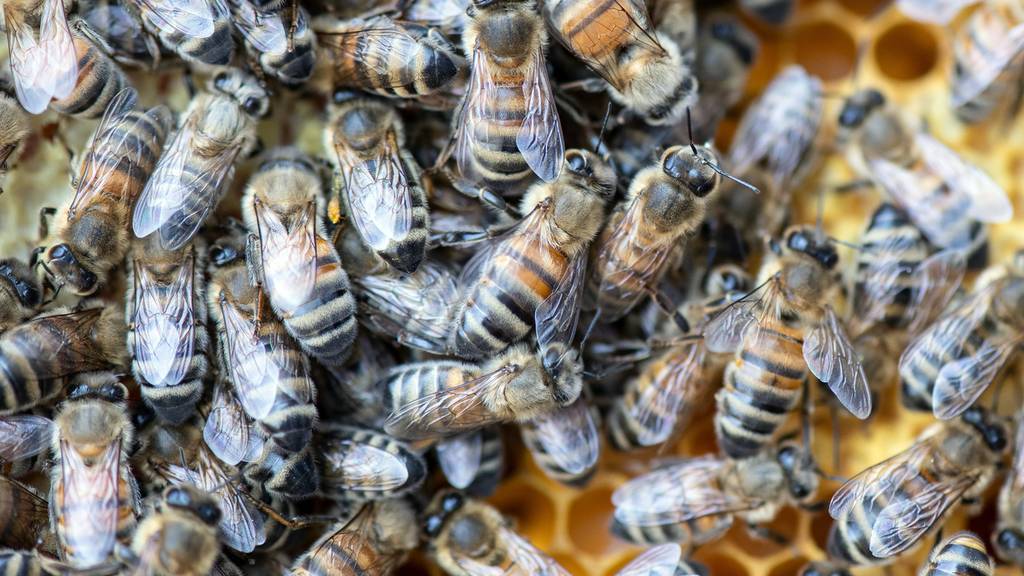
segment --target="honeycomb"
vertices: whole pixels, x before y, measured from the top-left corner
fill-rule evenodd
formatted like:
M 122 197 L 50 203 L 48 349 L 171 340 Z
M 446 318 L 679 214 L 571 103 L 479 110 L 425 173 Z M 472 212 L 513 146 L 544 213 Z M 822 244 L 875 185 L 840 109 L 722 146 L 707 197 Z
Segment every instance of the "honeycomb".
M 801 0 L 795 16 L 783 28 L 770 28 L 747 20 L 762 42 L 742 104 L 727 116 L 719 132 L 719 149 L 726 149 L 741 112 L 786 64 L 797 63 L 826 82 L 826 140 L 842 96 L 866 85 L 880 87 L 890 99 L 926 118 L 932 133 L 988 172 L 1006 189 L 1016 209 L 1014 221 L 990 227 L 991 261 L 1000 261 L 1024 243 L 1024 131 L 1005 126 L 966 127 L 953 118 L 948 102 L 948 74 L 951 59 L 947 30 L 909 20 L 884 0 Z M 514 521 L 518 530 L 576 576 L 611 576 L 642 550 L 615 538 L 607 531 L 612 514 L 611 495 L 617 486 L 645 469 L 652 457 L 701 455 L 717 450 L 710 417 L 695 419 L 676 444 L 660 453 L 653 449 L 626 455 L 604 451 L 597 474 L 583 489 L 570 488 L 548 479 L 537 467 L 513 430 L 507 430 L 506 478 L 490 501 Z M 68 159 L 62 146 L 51 137 L 58 118 L 51 111 L 39 119 L 17 167 L 3 182 L 7 192 L 0 196 L 0 254 L 25 258 L 37 241 L 38 207 L 57 206 L 69 196 Z M 786 507 L 769 527 L 790 540 L 784 545 L 752 538 L 738 524 L 719 541 L 701 547 L 692 556 L 718 576 L 790 576 L 808 561 L 825 558 L 824 547 L 831 521 L 826 511 L 809 512 Z M 898 404 L 897 387 L 891 386 L 872 419 L 865 423 L 842 417 L 839 469 L 831 469 L 832 443 L 827 410 L 815 414 L 814 450 L 828 471 L 846 478 L 908 446 L 933 419 L 930 415 L 908 413 Z M 813 222 L 818 186 L 826 185 L 824 224 L 829 233 L 840 239 L 855 239 L 878 201 L 875 191 L 833 192 L 831 188 L 855 178 L 840 156 L 832 154 L 806 189 L 796 191 L 795 221 Z M 310 121 L 295 125 L 291 118 L 319 118 L 319 111 L 310 102 L 287 95 L 275 101 L 274 117 L 263 123 L 273 133 L 260 133 L 268 145 L 293 142 L 311 151 L 320 149 L 320 122 Z M 946 523 L 946 534 L 969 527 L 987 538 L 993 524 L 995 483 L 982 513 L 971 519 L 959 510 Z M 928 553 L 929 541 L 888 568 L 855 570 L 858 575 L 906 576 L 914 573 Z M 176 110 L 184 109 L 188 99 L 180 82 L 168 82 L 166 76 L 144 89 L 143 101 L 154 101 L 148 90 L 159 90 L 160 98 Z M 94 122 L 69 122 L 60 128 L 76 150 L 94 127 Z M 418 553 L 398 574 L 442 574 Z M 838 485 L 825 481 L 818 495 L 825 501 Z M 243 168 L 235 177 L 234 190 L 239 190 L 249 174 Z M 999 567 L 998 575 L 1021 574 L 1010 567 Z M 1017 370 L 1006 376 L 1018 382 L 1023 375 Z

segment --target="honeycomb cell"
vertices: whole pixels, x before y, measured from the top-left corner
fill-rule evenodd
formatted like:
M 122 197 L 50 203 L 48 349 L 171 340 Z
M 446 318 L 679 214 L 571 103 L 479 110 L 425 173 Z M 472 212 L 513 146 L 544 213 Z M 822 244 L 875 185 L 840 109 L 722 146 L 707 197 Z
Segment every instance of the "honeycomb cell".
M 872 17 L 880 11 L 885 6 L 890 3 L 890 0 L 839 0 L 839 4 L 848 10 L 858 15 Z
M 775 566 L 768 572 L 768 576 L 792 576 L 797 573 L 804 565 L 808 563 L 808 559 L 800 556 L 785 559 Z
M 857 52 L 855 41 L 847 30 L 827 21 L 817 21 L 800 26 L 792 32 L 795 61 L 806 69 L 810 73 L 818 76 L 827 81 L 833 81 L 849 76 L 856 64 Z
M 828 537 L 833 521 L 827 512 L 821 512 L 816 514 L 812 518 L 810 528 L 811 540 L 820 551 L 825 551 Z
M 627 549 L 628 545 L 611 535 L 609 528 L 614 510 L 611 501 L 613 488 L 609 486 L 593 486 L 572 502 L 569 511 L 569 536 L 573 544 L 582 551 L 594 554 L 609 554 L 617 550 Z
M 585 574 L 588 572 L 581 566 L 581 560 L 565 554 L 553 554 L 553 559 L 557 562 L 571 574 L 575 575 L 578 574 Z
M 713 575 L 745 576 L 751 573 L 749 569 L 734 556 L 729 556 L 725 555 L 720 552 L 710 552 L 710 549 L 705 548 L 700 550 L 694 555 L 694 559 L 707 567 L 709 573 Z
M 491 499 L 491 503 L 507 516 L 513 519 L 516 530 L 528 536 L 532 543 L 543 549 L 549 549 L 556 526 L 556 515 L 554 505 L 550 497 L 524 482 L 512 480 L 505 483 Z
M 912 81 L 925 77 L 933 70 L 938 60 L 938 46 L 936 38 L 926 27 L 915 23 L 905 22 L 891 27 L 880 35 L 874 46 L 873 55 L 879 70 L 888 78 L 899 81 Z

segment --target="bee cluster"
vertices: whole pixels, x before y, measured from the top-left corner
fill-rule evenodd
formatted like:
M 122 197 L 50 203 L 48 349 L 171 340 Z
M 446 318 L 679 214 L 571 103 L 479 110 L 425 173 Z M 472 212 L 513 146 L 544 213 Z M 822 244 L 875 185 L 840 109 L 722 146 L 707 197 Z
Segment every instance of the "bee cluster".
M 756 31 L 787 25 L 793 0 L 740 0 L 736 11 L 694 0 L 192 0 L 7 0 L 1 5 L 8 63 L 0 74 L 0 166 L 12 182 L 42 147 L 68 155 L 46 167 L 72 178 L 56 207 L 13 185 L 0 198 L 39 211 L 39 231 L 26 254 L 0 254 L 0 564 L 9 574 L 294 574 L 327 576 L 401 573 L 410 556 L 457 576 L 570 574 L 487 499 L 503 486 L 507 443 L 520 443 L 549 481 L 582 490 L 618 451 L 645 467 L 610 493 L 609 523 L 594 529 L 647 549 L 608 575 L 706 574 L 699 556 L 734 529 L 783 547 L 793 541 L 774 522 L 785 509 L 828 510 L 827 540 L 786 572 L 823 576 L 903 562 L 918 549 L 931 549 L 921 573 L 993 576 L 997 563 L 1024 568 L 1024 408 L 1011 365 L 1024 339 L 1024 247 L 1007 260 L 988 263 L 990 225 L 1011 221 L 1014 205 L 999 184 L 877 87 L 857 86 L 831 104 L 823 80 L 799 65 L 787 66 L 739 112 L 760 47 Z M 1024 86 L 1024 5 L 1018 0 L 899 0 L 894 8 L 913 19 L 952 26 L 951 111 L 964 126 L 1010 123 Z M 840 445 L 857 445 L 866 431 L 845 426 L 830 448 L 819 431 L 852 417 L 868 422 L 898 404 L 931 420 L 914 441 L 850 476 Z M 859 238 L 836 239 L 824 227 L 825 204 L 853 195 L 874 206 Z M 656 458 L 702 421 L 709 421 L 717 446 L 666 461 Z M 988 514 L 974 532 L 941 533 L 958 510 Z M 812 189 L 818 222 L 799 223 L 795 191 Z M 839 161 L 855 178 L 838 187 L 822 179 L 822 163 Z M 177 82 L 187 85 L 188 105 L 171 110 L 160 91 Z M 729 115 L 739 118 L 727 152 L 711 144 Z M 296 137 L 299 122 L 316 124 L 320 145 Z M 92 131 L 82 147 L 65 137 L 78 124 Z M 310 122 L 277 110 L 283 105 L 317 112 Z M 49 109 L 56 124 L 31 121 Z M 265 145 L 268 126 L 284 135 Z

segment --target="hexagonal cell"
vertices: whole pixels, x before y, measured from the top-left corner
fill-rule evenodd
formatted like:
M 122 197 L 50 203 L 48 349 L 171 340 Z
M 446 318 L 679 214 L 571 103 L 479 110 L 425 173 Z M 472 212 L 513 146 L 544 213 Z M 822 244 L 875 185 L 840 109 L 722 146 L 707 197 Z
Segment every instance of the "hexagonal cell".
M 503 484 L 489 501 L 506 515 L 515 520 L 515 527 L 518 532 L 527 538 L 535 545 L 546 550 L 551 544 L 556 522 L 556 512 L 551 497 L 522 482 L 511 481 Z
M 857 50 L 855 42 L 847 30 L 831 22 L 825 21 L 817 21 L 802 25 L 794 30 L 792 34 L 795 62 L 803 66 L 810 73 L 818 76 L 827 81 L 836 80 L 849 76 L 853 70 L 857 60 Z
M 569 511 L 569 536 L 573 545 L 583 551 L 598 555 L 608 554 L 628 548 L 627 544 L 615 538 L 610 531 L 610 525 L 614 509 L 611 502 L 613 488 L 608 486 L 590 488 L 571 503 Z
M 874 44 L 873 55 L 879 70 L 890 79 L 901 81 L 910 81 L 926 77 L 935 66 L 938 60 L 938 44 L 936 38 L 928 28 L 916 23 L 904 22 L 891 27 L 880 35 Z
M 694 559 L 698 562 L 704 564 L 710 574 L 716 575 L 720 574 L 732 576 L 745 576 L 750 573 L 747 567 L 734 556 L 726 556 L 720 552 L 716 553 L 710 551 L 710 548 L 702 548 L 694 555 Z
M 551 557 L 571 574 L 576 575 L 588 575 L 590 572 L 582 567 L 583 563 L 582 561 L 571 556 L 563 554 L 555 554 Z
M 798 572 L 802 567 L 808 563 L 808 559 L 801 556 L 797 556 L 784 560 L 775 566 L 768 572 L 768 576 L 792 576 L 799 573 Z

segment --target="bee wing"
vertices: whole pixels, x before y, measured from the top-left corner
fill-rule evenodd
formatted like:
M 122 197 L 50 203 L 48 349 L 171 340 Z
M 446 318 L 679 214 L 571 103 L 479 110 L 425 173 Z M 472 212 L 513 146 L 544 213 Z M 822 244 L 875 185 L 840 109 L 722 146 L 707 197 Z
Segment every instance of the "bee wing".
M 879 513 L 872 527 L 869 546 L 872 554 L 880 558 L 887 558 L 896 555 L 915 544 L 940 521 L 950 506 L 957 502 L 960 496 L 977 481 L 977 477 L 969 474 L 932 483 L 919 492 L 912 494 L 908 492 L 894 494 L 892 499 Z
M 44 317 L 54 326 L 46 328 L 61 334 L 64 345 L 54 352 L 55 358 L 50 362 L 37 366 L 34 375 L 38 380 L 49 380 L 66 377 L 72 374 L 97 371 L 111 367 L 110 359 L 97 347 L 93 345 L 94 339 L 94 327 L 104 308 L 97 307 L 79 311 L 52 315 Z
M 227 362 L 236 394 L 245 412 L 252 418 L 259 420 L 268 417 L 276 399 L 279 372 L 268 343 L 254 334 L 254 325 L 231 303 L 226 298 L 221 301 L 222 316 L 224 320 L 227 345 L 226 350 Z
M 615 576 L 675 576 L 676 568 L 682 558 L 682 549 L 678 543 L 668 543 L 649 548 L 617 572 Z
M 135 261 L 135 277 L 138 284 L 134 293 L 136 304 L 133 320 L 136 356 L 148 358 L 148 362 L 137 363 L 138 370 L 148 383 L 156 387 L 165 387 L 177 385 L 183 381 L 191 365 L 193 354 L 195 321 L 193 308 L 194 256 L 190 253 L 186 261 L 181 264 L 176 277 L 166 291 L 161 288 L 146 267 Z
M 499 143 L 491 141 L 501 137 L 497 134 L 492 134 L 488 128 L 489 124 L 482 120 L 487 117 L 489 102 L 497 101 L 502 97 L 493 82 L 488 60 L 477 42 L 473 50 L 470 77 L 464 97 L 456 113 L 458 118 L 455 124 L 458 128 L 454 152 L 460 176 L 470 182 L 479 182 L 480 176 L 476 169 L 473 154 L 473 148 L 499 149 Z M 519 138 L 517 133 L 517 148 Z
M 901 12 L 915 20 L 935 24 L 947 24 L 964 8 L 980 1 L 981 0 L 898 0 L 897 5 Z
M 703 332 L 705 344 L 708 350 L 717 353 L 731 353 L 738 347 L 749 328 L 755 324 L 758 301 L 754 300 L 747 300 L 743 301 L 736 301 L 710 319 L 704 327 Z
M 829 513 L 834 519 L 838 519 L 849 510 L 855 503 L 864 499 L 869 493 L 875 496 L 876 501 L 885 502 L 903 487 L 904 483 L 918 475 L 921 466 L 934 452 L 934 436 L 917 441 L 905 450 L 885 460 L 866 469 L 849 480 L 835 492 L 829 504 Z
M 86 204 L 99 193 L 104 192 L 111 176 L 117 172 L 120 163 L 102 159 L 117 159 L 126 158 L 137 159 L 145 153 L 141 140 L 133 136 L 135 128 L 141 121 L 138 117 L 132 120 L 125 119 L 125 114 L 133 110 L 137 102 L 138 94 L 134 88 L 129 87 L 120 91 L 108 105 L 88 145 L 88 150 L 81 156 L 92 161 L 84 161 L 75 194 L 68 212 L 69 221 L 80 206 Z M 124 198 L 122 189 L 122 200 L 127 202 L 133 199 Z M 116 133 L 114 129 L 118 126 L 122 126 Z
M 281 17 L 278 13 L 260 10 L 249 0 L 228 0 L 234 26 L 240 32 L 247 42 L 260 53 L 274 55 L 284 55 L 288 49 L 287 33 Z
M 404 405 L 389 416 L 385 422 L 385 431 L 399 438 L 410 439 L 420 439 L 445 436 L 445 435 L 478 428 L 494 422 L 494 418 L 484 403 L 484 397 L 490 397 L 498 390 L 504 387 L 518 371 L 517 367 L 505 366 L 457 386 L 426 395 Z
M 317 40 L 334 53 L 337 61 L 357 61 L 366 69 L 375 73 L 378 79 L 395 79 L 382 84 L 372 83 L 357 76 L 352 76 L 342 79 L 343 84 L 360 86 L 371 89 L 413 87 L 415 75 L 415 67 L 425 49 L 401 25 L 390 18 L 382 15 L 364 20 L 349 22 L 344 30 L 333 30 L 329 27 L 318 26 L 315 19 L 313 27 L 317 34 Z M 388 48 L 378 51 L 365 51 L 363 46 L 375 43 Z M 348 41 L 348 36 L 357 36 L 361 40 L 358 44 Z M 395 63 L 403 63 L 402 73 L 396 74 Z M 381 58 L 381 54 L 387 54 L 387 58 Z
M 907 251 L 915 249 L 916 242 L 899 236 L 890 236 L 884 240 L 863 249 L 871 254 L 868 266 L 858 274 L 859 279 L 856 294 L 853 300 L 854 312 L 851 316 L 852 330 L 853 334 L 862 334 L 886 317 L 887 309 L 906 289 L 902 280 L 915 273 L 915 269 L 905 261 Z
M 522 433 L 532 435 L 557 466 L 574 475 L 582 474 L 596 466 L 600 450 L 600 435 L 592 412 L 585 399 L 581 397 L 572 404 L 535 418 L 521 424 Z
M 510 575 L 521 576 L 572 576 L 566 569 L 559 565 L 556 561 L 513 530 L 503 525 L 497 530 L 498 537 L 504 548 L 508 558 L 513 563 L 506 572 Z
M 10 519 L 10 523 L 5 530 L 4 539 L 4 546 L 26 550 L 36 548 L 42 536 L 49 527 L 49 504 L 47 500 L 20 482 L 0 475 L 0 484 L 8 484 L 8 487 L 0 489 L 0 505 L 5 510 L 19 512 L 16 516 Z
M 933 192 L 921 185 L 918 176 L 906 169 L 883 159 L 876 159 L 869 162 L 869 166 L 879 184 L 906 212 L 915 225 L 927 236 L 928 240 L 941 248 L 961 246 L 967 243 L 970 239 L 959 236 L 962 227 L 954 226 L 967 214 L 969 199 L 962 197 L 953 209 L 945 208 L 928 196 Z M 959 191 L 951 188 L 951 194 Z
M 17 96 L 23 107 L 32 114 L 39 114 L 45 110 L 51 98 L 63 98 L 68 96 L 76 85 L 78 76 L 78 60 L 70 28 L 67 21 L 62 0 L 44 0 L 41 12 L 38 43 L 35 38 L 33 29 L 26 24 L 23 17 L 12 16 L 14 10 L 5 10 L 5 22 L 8 27 L 8 39 L 12 68 Z
M 392 130 L 385 139 L 381 154 L 369 163 L 353 157 L 347 148 L 336 147 L 345 183 L 345 192 L 351 211 L 350 216 L 365 243 L 375 250 L 381 251 L 407 236 L 413 228 L 412 186 L 409 181 L 396 137 Z
M 54 425 L 53 421 L 45 417 L 27 414 L 4 416 L 0 417 L 0 460 L 7 462 L 12 462 L 32 457 L 46 451 L 49 447 L 52 437 Z
M 983 93 L 998 80 L 1003 73 L 1017 65 L 1018 59 L 1024 49 L 1024 24 L 1018 24 L 1001 37 L 994 45 L 983 50 L 974 42 L 961 41 L 955 44 L 956 52 L 969 64 L 960 69 L 959 73 L 952 85 L 952 106 L 959 107 L 967 104 Z M 984 6 L 974 13 L 973 19 L 994 17 L 991 12 L 1000 8 Z
M 207 38 L 213 34 L 215 25 L 213 9 L 209 0 L 133 0 L 141 7 L 146 8 L 140 12 L 145 20 L 165 34 L 180 34 L 190 38 Z
M 586 277 L 587 254 L 580 254 L 570 260 L 568 268 L 552 291 L 537 308 L 534 315 L 537 343 L 542 356 L 544 368 L 551 374 L 557 374 L 565 355 L 572 351 L 572 342 L 576 331 L 583 290 L 583 283 Z M 544 254 L 546 250 L 538 253 Z
M 435 445 L 438 462 L 448 482 L 454 487 L 461 490 L 470 486 L 479 472 L 482 459 L 483 440 L 480 430 L 458 435 L 440 442 Z
M 273 303 L 287 313 L 293 311 L 309 301 L 315 285 L 317 264 L 316 207 L 312 202 L 302 211 L 290 227 L 285 225 L 271 207 L 263 202 L 255 202 L 255 209 L 259 230 L 264 283 Z
M 640 238 L 640 232 L 644 227 L 641 214 L 641 203 L 635 198 L 618 221 L 613 231 L 602 245 L 598 260 L 607 263 L 613 270 L 603 272 L 598 289 L 600 293 L 612 293 L 625 300 L 638 298 L 642 295 L 629 287 L 638 279 L 656 278 L 658 272 L 666 263 L 676 243 L 662 242 L 651 247 L 650 242 Z M 618 253 L 629 254 L 640 254 L 633 262 L 622 262 Z M 640 250 L 621 250 L 622 246 L 633 248 L 638 246 Z
M 562 131 L 555 100 L 551 88 L 542 47 L 535 50 L 533 61 L 524 79 L 523 90 L 526 103 L 526 113 L 516 138 L 517 147 L 532 170 L 544 181 L 551 182 L 557 178 L 561 170 L 565 149 Z
M 336 472 L 331 474 L 331 485 L 359 487 L 360 491 L 385 492 L 397 489 L 405 485 L 409 477 L 409 471 L 404 459 L 400 456 L 365 443 L 360 443 L 349 440 L 341 440 L 329 451 L 322 455 L 323 459 L 337 463 L 332 468 Z
M 750 509 L 761 503 L 722 491 L 719 479 L 726 466 L 725 461 L 713 456 L 707 456 L 685 460 L 676 464 L 655 470 L 626 482 L 613 493 L 612 500 L 615 507 L 614 518 L 624 524 L 635 526 L 652 526 L 682 522 L 710 515 L 731 513 Z
M 988 387 L 1024 338 L 1019 335 L 988 338 L 973 354 L 943 365 L 934 384 L 932 402 L 933 412 L 939 419 L 950 419 L 956 417 L 969 408 Z
M 305 571 L 293 569 L 292 573 L 311 573 L 311 567 L 315 565 L 317 574 L 347 574 L 353 571 L 353 559 L 366 560 L 372 558 L 370 562 L 360 565 L 360 572 L 367 574 L 390 574 L 396 566 L 398 557 L 383 553 L 374 547 L 370 540 L 373 536 L 368 533 L 372 530 L 372 523 L 368 521 L 360 521 L 355 529 L 346 525 L 320 540 L 307 555 L 300 559 L 299 564 Z
M 226 464 L 234 466 L 247 459 L 254 438 L 250 435 L 252 424 L 234 395 L 220 379 L 214 388 L 212 403 L 204 425 L 203 433 L 204 441 L 213 453 Z
M 857 418 L 864 419 L 870 415 L 872 408 L 871 393 L 859 355 L 851 343 L 835 312 L 830 305 L 825 305 L 822 322 L 808 334 L 803 343 L 803 355 L 808 367 L 817 378 L 826 384 L 844 407 Z
M 966 272 L 967 262 L 966 254 L 960 250 L 943 250 L 930 256 L 922 262 L 914 272 L 916 285 L 911 294 L 911 301 L 907 308 L 907 316 L 909 321 L 908 330 L 909 334 L 915 334 L 931 323 L 947 306 L 957 291 Z
M 980 222 L 990 223 L 1007 222 L 1013 217 L 1013 207 L 1005 192 L 990 176 L 980 169 L 970 164 L 944 144 L 924 132 L 918 132 L 915 141 L 924 160 L 930 169 L 943 178 L 947 185 L 958 193 L 962 194 L 970 200 L 969 217 Z
M 680 415 L 687 405 L 695 401 L 703 395 L 709 384 L 708 379 L 703 370 L 707 349 L 703 341 L 692 341 L 681 345 L 668 352 L 672 357 L 662 372 L 667 373 L 666 377 L 657 380 L 641 392 L 639 398 L 627 408 L 636 426 L 638 441 L 641 445 L 648 446 L 658 445 L 668 440 L 675 431 Z
M 120 444 L 115 442 L 108 445 L 92 466 L 87 465 L 75 449 L 61 438 L 59 447 L 61 458 L 61 471 L 63 484 L 64 539 L 68 548 L 75 551 L 76 560 L 83 565 L 96 565 L 106 560 L 115 546 L 119 511 L 118 487 L 119 481 Z

